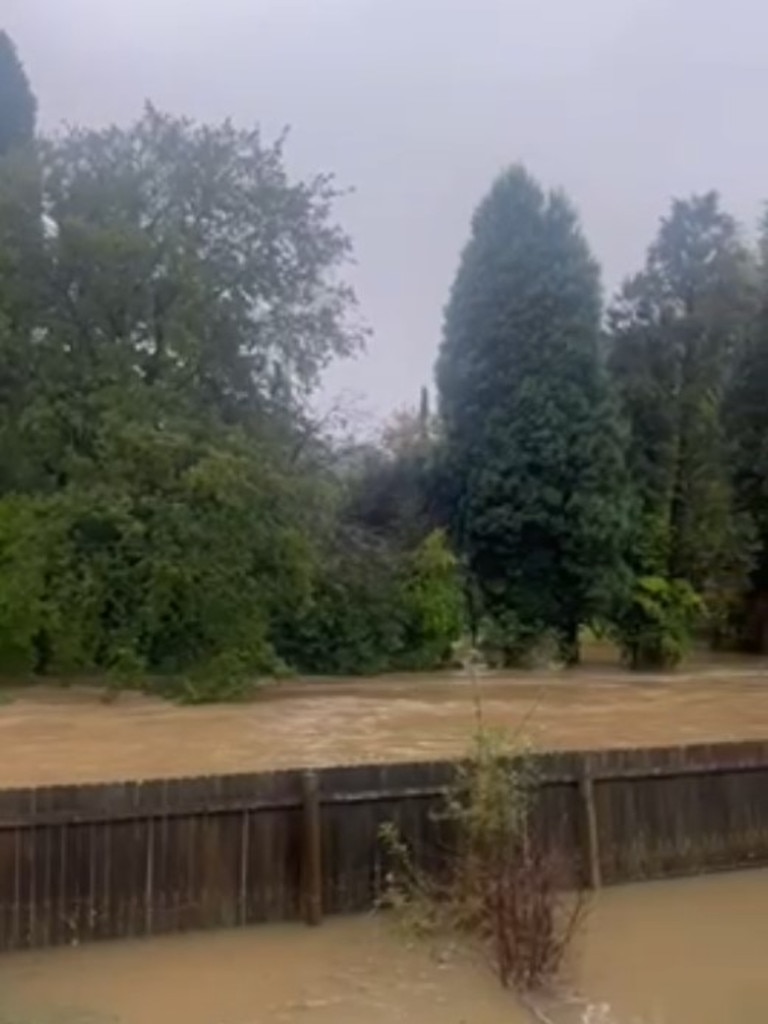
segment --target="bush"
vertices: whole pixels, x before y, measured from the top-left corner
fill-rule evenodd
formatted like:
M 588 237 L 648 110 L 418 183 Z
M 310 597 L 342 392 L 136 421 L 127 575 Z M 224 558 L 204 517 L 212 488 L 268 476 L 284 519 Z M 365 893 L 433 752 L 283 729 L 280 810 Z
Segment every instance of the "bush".
M 637 578 L 630 603 L 617 623 L 615 634 L 623 658 L 633 670 L 661 670 L 675 667 L 690 647 L 695 627 L 703 609 L 702 600 L 685 580 L 670 580 L 657 576 L 645 576 Z
M 291 493 L 292 480 L 278 478 L 268 463 L 260 462 L 225 438 L 217 448 L 161 433 L 135 433 L 119 438 L 122 461 L 114 459 L 110 477 L 34 499 L 7 497 L 0 500 L 0 664 L 4 670 L 66 673 L 98 671 L 106 673 L 115 689 L 134 684 L 147 675 L 189 676 L 194 694 L 230 696 L 255 676 L 274 673 L 282 667 L 269 633 L 276 608 L 300 606 L 307 589 L 309 540 L 294 526 L 286 525 L 300 500 Z
M 454 559 L 440 530 L 432 533 L 413 552 L 403 552 L 366 531 L 349 530 L 344 540 L 338 539 L 322 563 L 309 601 L 290 618 L 284 618 L 277 633 L 276 647 L 287 662 L 302 672 L 325 674 L 373 674 L 389 670 L 423 670 L 439 667 L 448 661 L 452 644 L 461 633 L 463 597 Z
M 512 610 L 484 617 L 480 623 L 478 642 L 478 647 L 488 665 L 493 668 L 530 668 L 550 663 L 557 658 L 557 641 L 551 631 L 524 624 Z
M 287 663 L 298 671 L 313 674 L 371 674 L 383 671 L 392 666 L 393 653 L 399 650 L 402 630 L 398 605 L 397 561 L 393 552 L 376 538 L 356 530 L 349 530 L 344 537 L 336 536 L 321 554 L 307 600 L 298 607 L 284 609 L 274 630 L 275 646 Z
M 403 668 L 428 669 L 442 666 L 450 660 L 452 646 L 461 634 L 464 621 L 464 597 L 456 559 L 448 545 L 445 533 L 441 530 L 436 530 L 428 535 L 406 562 L 401 593 L 401 601 L 404 630 L 401 652 L 398 659 Z
M 511 758 L 505 739 L 480 727 L 475 736 L 469 758 L 446 793 L 441 815 L 453 838 L 444 870 L 428 874 L 413 862 L 408 847 L 391 824 L 384 827 L 381 835 L 393 862 L 382 904 L 396 908 L 405 924 L 420 934 L 442 933 L 479 946 L 490 959 L 503 985 L 525 992 L 541 988 L 555 978 L 585 907 L 582 890 L 574 889 L 575 873 L 552 849 L 545 846 L 530 825 L 535 803 L 535 780 L 526 757 Z
M 42 513 L 43 503 L 37 499 L 24 497 L 6 497 L 0 503 L 0 665 L 7 672 L 31 672 L 36 665 L 40 632 L 45 615 L 45 576 L 48 540 Z

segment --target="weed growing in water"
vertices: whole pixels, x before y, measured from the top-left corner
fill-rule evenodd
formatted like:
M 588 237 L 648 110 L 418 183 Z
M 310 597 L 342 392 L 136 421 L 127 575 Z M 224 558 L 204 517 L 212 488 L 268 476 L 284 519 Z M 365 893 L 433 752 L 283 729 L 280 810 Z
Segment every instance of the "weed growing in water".
M 491 961 L 503 986 L 526 992 L 543 988 L 554 980 L 585 911 L 585 893 L 575 882 L 577 872 L 531 827 L 538 793 L 531 758 L 513 749 L 504 735 L 485 728 L 478 704 L 478 724 L 467 760 L 457 769 L 456 778 L 446 790 L 436 818 L 445 824 L 451 842 L 440 870 L 427 871 L 414 861 L 406 841 L 391 823 L 382 828 L 382 838 L 392 863 L 381 904 L 394 908 L 404 926 L 417 935 L 447 935 L 480 948 Z

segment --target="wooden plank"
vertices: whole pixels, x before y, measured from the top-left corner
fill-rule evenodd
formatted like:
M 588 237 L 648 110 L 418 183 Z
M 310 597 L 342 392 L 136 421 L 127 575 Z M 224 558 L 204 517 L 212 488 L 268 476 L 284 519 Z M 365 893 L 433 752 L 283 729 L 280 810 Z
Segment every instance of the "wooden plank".
M 119 784 L 0 791 L 0 920 L 0 949 L 294 918 L 317 921 L 323 914 L 364 910 L 375 901 L 385 867 L 379 833 L 382 822 L 393 821 L 410 844 L 415 863 L 424 870 L 438 871 L 451 835 L 433 814 L 457 765 L 440 761 L 330 768 L 307 774 L 297 771 Z M 582 869 L 590 885 L 768 861 L 768 743 L 736 743 L 649 749 L 547 754 L 535 757 L 542 789 L 532 824 L 565 861 Z
M 321 821 L 319 786 L 317 772 L 307 770 L 302 777 L 303 799 L 303 844 L 302 867 L 302 889 L 304 920 L 308 925 L 315 926 L 321 924 L 323 913 L 322 897 L 323 877 Z
M 36 894 L 35 919 L 32 929 L 32 945 L 45 947 L 52 944 L 52 920 L 53 914 L 52 895 L 54 844 L 55 830 L 47 826 L 36 833 Z M 43 809 L 49 806 L 51 798 L 49 789 L 41 789 L 38 795 L 38 809 Z
M 602 885 L 598 826 L 595 805 L 594 782 L 588 767 L 585 767 L 580 782 L 579 789 L 583 811 L 584 859 L 587 869 L 586 881 L 591 890 L 599 890 Z
M 155 822 L 154 818 L 148 818 L 146 824 L 144 883 L 144 932 L 148 935 L 153 935 L 153 916 L 155 904 L 155 885 L 154 881 L 155 863 Z
M 293 811 L 301 808 L 301 801 L 292 798 L 273 801 L 233 801 L 216 804 L 198 802 L 193 805 L 154 811 L 149 814 L 143 810 L 126 810 L 116 814 L 99 814 L 71 813 L 65 810 L 30 816 L 7 817 L 0 820 L 0 831 L 14 832 L 25 829 L 48 828 L 60 825 L 83 825 L 127 823 L 169 818 L 206 817 L 237 814 L 246 812 L 254 814 L 267 811 Z M 674 765 L 655 768 L 626 769 L 620 772 L 597 772 L 592 774 L 593 782 L 628 781 L 642 781 L 648 779 L 669 779 L 702 776 L 758 774 L 768 771 L 768 760 L 763 763 L 736 763 L 729 765 Z M 444 794 L 445 786 L 416 786 L 408 788 L 371 789 L 348 793 L 339 792 L 323 795 L 321 802 L 325 805 L 348 805 L 378 803 L 389 803 L 395 800 L 431 800 Z M 552 775 L 541 778 L 541 785 L 581 785 L 580 778 L 572 775 Z
M 141 784 L 141 805 L 135 803 L 136 784 L 114 784 L 51 788 L 53 802 L 30 802 L 35 790 L 0 791 L 0 829 L 14 831 L 20 827 L 53 827 L 58 825 L 93 824 L 175 816 L 196 816 L 296 809 L 302 805 L 296 795 L 300 772 L 284 772 L 196 779 L 163 780 Z M 592 776 L 595 782 L 611 780 L 758 772 L 768 770 L 768 743 L 697 745 L 685 747 L 606 751 L 588 755 L 583 752 L 534 755 L 541 784 L 578 784 L 583 757 L 598 758 Z M 454 762 L 415 763 L 411 764 L 369 765 L 321 770 L 323 803 L 366 803 L 438 797 L 455 769 Z M 388 785 L 361 786 L 361 780 L 379 772 L 386 772 Z M 166 799 L 165 787 L 174 787 L 174 799 Z M 221 793 L 230 788 L 237 796 L 222 798 Z
M 249 861 L 250 829 L 249 811 L 245 809 L 240 818 L 240 854 L 239 877 L 238 908 L 238 921 L 239 925 L 246 925 L 248 918 Z

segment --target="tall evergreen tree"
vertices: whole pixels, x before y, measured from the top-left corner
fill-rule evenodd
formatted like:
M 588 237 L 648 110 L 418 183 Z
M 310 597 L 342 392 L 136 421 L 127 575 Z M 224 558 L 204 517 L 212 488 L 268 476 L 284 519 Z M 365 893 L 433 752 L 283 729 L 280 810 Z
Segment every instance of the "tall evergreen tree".
M 7 34 L 0 29 L 0 495 L 8 485 L 8 463 L 17 457 L 17 425 L 24 406 L 20 399 L 26 384 L 34 375 L 31 344 L 32 334 L 39 321 L 38 310 L 42 296 L 44 272 L 42 264 L 43 230 L 42 205 L 38 159 L 34 143 L 36 102 L 13 42 Z
M 726 421 L 737 505 L 742 515 L 749 517 L 754 529 L 756 545 L 746 601 L 743 639 L 748 647 L 760 652 L 768 651 L 768 400 L 768 257 L 768 213 L 761 224 L 758 267 L 758 306 L 749 337 L 735 371 L 726 399 Z
M 37 106 L 36 100 L 13 42 L 5 31 L 0 30 L 0 157 L 17 147 L 30 143 L 34 137 Z
M 571 205 L 561 193 L 546 193 L 526 171 L 516 166 L 500 176 L 476 211 L 447 308 L 437 374 L 447 457 L 458 482 L 454 521 L 460 545 L 477 582 L 488 614 L 498 621 L 513 622 L 524 636 L 552 630 L 567 661 L 578 659 L 578 627 L 608 610 L 625 583 L 622 555 L 627 518 L 622 438 L 599 353 L 601 305 L 599 273 Z
M 723 415 L 723 400 L 750 323 L 754 299 L 752 262 L 733 219 L 721 209 L 717 193 L 675 201 L 648 253 L 645 269 L 625 284 L 611 315 L 612 350 L 609 363 L 630 424 L 629 465 L 643 512 L 633 547 L 637 572 L 687 581 L 706 598 L 710 613 L 724 615 L 742 585 L 750 549 L 744 521 L 735 512 Z

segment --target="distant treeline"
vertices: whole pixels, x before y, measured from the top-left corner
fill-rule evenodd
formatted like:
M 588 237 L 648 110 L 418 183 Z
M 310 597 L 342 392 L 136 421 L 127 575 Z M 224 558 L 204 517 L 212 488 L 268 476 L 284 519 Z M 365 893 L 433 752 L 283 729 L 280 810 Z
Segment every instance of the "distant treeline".
M 330 176 L 294 181 L 285 170 L 282 139 L 266 143 L 258 131 L 198 124 L 147 108 L 135 124 L 104 129 L 69 129 L 46 139 L 36 131 L 36 101 L 11 40 L 0 32 L 0 672 L 57 674 L 97 671 L 125 686 L 140 679 L 195 700 L 236 696 L 256 678 L 293 671 L 360 673 L 444 665 L 456 640 L 469 636 L 491 657 L 510 664 L 547 653 L 574 662 L 585 625 L 614 639 L 632 666 L 667 666 L 677 661 L 695 633 L 720 645 L 763 647 L 768 590 L 768 227 L 752 248 L 713 193 L 673 203 L 640 271 L 604 311 L 597 266 L 566 196 L 547 192 L 519 166 L 503 173 L 477 208 L 449 301 L 436 373 L 439 404 L 397 413 L 377 444 L 365 444 L 312 414 L 311 398 L 329 362 L 358 352 L 367 336 L 343 273 L 352 245 L 333 219 L 337 190 Z

